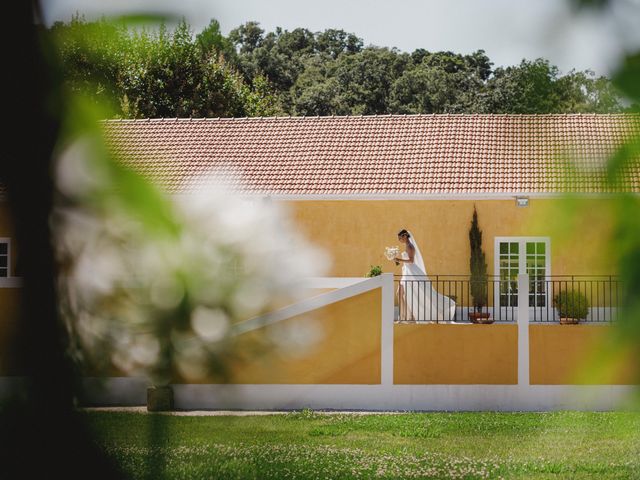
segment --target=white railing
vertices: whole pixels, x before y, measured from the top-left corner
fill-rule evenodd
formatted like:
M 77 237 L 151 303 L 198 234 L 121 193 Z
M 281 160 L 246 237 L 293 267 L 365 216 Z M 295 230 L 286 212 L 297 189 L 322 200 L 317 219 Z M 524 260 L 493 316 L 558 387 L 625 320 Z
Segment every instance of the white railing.
M 613 275 L 591 276 L 584 275 L 535 277 L 525 274 L 526 282 L 524 291 L 529 295 L 519 301 L 519 292 L 523 291 L 516 280 L 506 280 L 496 276 L 487 276 L 485 280 L 475 281 L 466 275 L 434 275 L 429 278 L 422 276 L 396 276 L 397 303 L 395 319 L 401 321 L 448 323 L 453 322 L 474 323 L 473 315 L 483 314 L 496 323 L 517 322 L 520 302 L 524 300 L 528 307 L 530 321 L 559 323 L 562 311 L 580 313 L 582 323 L 606 323 L 614 321 L 617 317 L 620 309 L 623 295 L 623 286 L 618 277 Z M 474 286 L 479 286 L 480 292 L 484 291 L 485 305 L 477 311 L 474 305 Z M 418 314 L 410 312 L 414 304 Z M 455 302 L 455 309 L 446 307 Z M 556 301 L 556 297 L 561 293 L 565 295 Z
M 317 295 L 260 316 L 239 323 L 234 326 L 233 334 L 241 334 L 297 316 L 379 288 L 381 289 L 382 305 L 380 314 L 381 322 L 381 384 L 393 384 L 393 320 L 394 316 L 393 303 L 393 274 L 384 274 L 373 278 L 351 277 L 321 277 L 306 279 L 306 287 L 310 289 L 324 289 L 335 288 L 335 290 Z

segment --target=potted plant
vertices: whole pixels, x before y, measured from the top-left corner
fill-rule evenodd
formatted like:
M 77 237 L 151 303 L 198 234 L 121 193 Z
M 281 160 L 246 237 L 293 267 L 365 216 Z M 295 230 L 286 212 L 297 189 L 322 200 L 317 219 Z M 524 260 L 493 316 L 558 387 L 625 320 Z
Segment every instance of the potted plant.
M 582 320 L 586 319 L 590 306 L 588 298 L 581 292 L 577 290 L 562 290 L 554 298 L 554 305 L 558 312 L 560 323 L 564 325 L 569 324 L 578 324 Z
M 482 249 L 482 232 L 479 228 L 476 208 L 474 205 L 474 210 L 471 225 L 469 232 L 470 248 L 470 289 L 473 305 L 473 311 L 469 313 L 469 318 L 472 323 L 493 323 L 493 319 L 490 319 L 490 313 L 482 310 L 488 304 L 488 290 L 487 267 L 485 258 L 485 254 Z
M 370 268 L 369 272 L 364 276 L 369 277 L 373 277 L 381 275 L 383 273 L 380 265 L 376 265 L 376 266 L 371 265 Z

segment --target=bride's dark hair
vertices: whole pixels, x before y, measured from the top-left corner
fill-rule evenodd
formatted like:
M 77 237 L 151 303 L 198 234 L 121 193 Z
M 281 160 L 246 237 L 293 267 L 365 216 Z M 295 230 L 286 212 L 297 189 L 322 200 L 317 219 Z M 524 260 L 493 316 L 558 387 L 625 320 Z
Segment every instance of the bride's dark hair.
M 409 233 L 406 229 L 402 229 L 399 233 L 398 231 L 398 236 L 407 236 L 405 237 L 410 238 L 410 234 Z

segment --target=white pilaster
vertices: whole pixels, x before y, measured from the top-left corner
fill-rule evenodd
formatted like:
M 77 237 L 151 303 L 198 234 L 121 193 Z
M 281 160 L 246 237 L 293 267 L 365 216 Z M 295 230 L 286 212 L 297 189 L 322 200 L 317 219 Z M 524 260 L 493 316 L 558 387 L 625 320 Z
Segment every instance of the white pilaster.
M 381 335 L 381 385 L 393 385 L 393 354 L 394 332 L 394 296 L 393 273 L 385 273 L 381 275 L 382 279 L 382 290 Z
M 530 382 L 529 369 L 529 280 L 529 274 L 518 274 L 518 308 L 517 313 L 518 335 L 518 386 L 529 386 Z

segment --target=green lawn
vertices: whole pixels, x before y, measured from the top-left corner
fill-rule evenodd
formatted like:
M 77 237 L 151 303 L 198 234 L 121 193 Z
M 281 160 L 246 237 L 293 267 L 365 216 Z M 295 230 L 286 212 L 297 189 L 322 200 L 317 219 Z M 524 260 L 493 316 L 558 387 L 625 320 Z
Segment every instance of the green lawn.
M 143 478 L 148 472 L 146 467 L 159 468 L 164 462 L 164 477 L 169 478 L 242 478 L 269 479 L 302 478 L 306 479 L 345 478 L 596 478 L 640 478 L 640 414 L 627 412 L 599 413 L 560 412 L 556 413 L 420 413 L 393 415 L 324 414 L 305 411 L 281 415 L 238 417 L 191 417 L 112 412 L 85 412 L 101 446 L 134 478 Z M 154 430 L 161 440 L 147 443 Z M 156 479 L 160 472 L 154 471 L 150 475 Z

